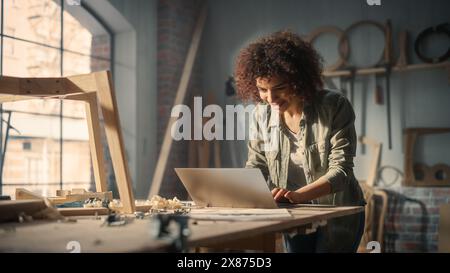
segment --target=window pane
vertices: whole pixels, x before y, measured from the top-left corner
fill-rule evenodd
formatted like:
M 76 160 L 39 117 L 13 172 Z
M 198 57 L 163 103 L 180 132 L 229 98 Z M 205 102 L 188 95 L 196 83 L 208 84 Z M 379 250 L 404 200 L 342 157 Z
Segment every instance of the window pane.
M 64 49 L 87 55 L 110 59 L 110 37 L 106 30 L 101 25 L 93 16 L 80 6 L 71 6 L 65 5 L 63 18 L 64 22 L 64 34 L 63 32 L 64 40 Z
M 56 189 L 59 189 L 60 173 L 60 120 L 58 116 L 42 115 L 37 115 L 30 113 L 11 111 L 5 110 L 3 114 L 3 120 L 7 121 L 11 114 L 9 132 L 6 123 L 3 127 L 3 142 L 8 135 L 5 157 L 5 161 L 3 173 L 3 183 L 6 187 L 4 193 L 14 195 L 14 187 L 23 187 L 28 188 L 32 186 L 40 190 L 39 194 L 48 195 L 54 195 Z M 10 105 L 15 103 L 7 103 Z
M 4 0 L 4 6 L 5 10 L 4 15 L 4 33 L 7 35 L 41 43 L 57 47 L 60 47 L 61 39 L 61 15 L 60 0 Z
M 69 52 L 63 52 L 63 75 L 66 76 L 89 73 L 99 71 L 106 70 L 110 70 L 111 64 L 109 60 L 101 59 L 78 54 Z
M 11 113 L 11 119 L 8 142 L 6 149 L 4 171 L 3 175 L 4 193 L 14 195 L 14 187 L 24 187 L 39 190 L 38 194 L 55 195 L 55 189 L 59 189 L 60 175 L 60 101 L 56 99 L 31 99 L 31 100 L 3 103 L 3 119 L 7 122 L 9 113 Z M 60 50 L 4 37 L 3 59 L 4 63 L 4 75 L 24 77 L 51 77 L 60 75 Z M 5 140 L 7 134 L 6 123 L 3 127 L 3 139 Z
M 93 180 L 91 168 L 91 162 L 89 142 L 89 138 L 86 120 L 85 118 L 63 118 L 63 125 L 63 189 L 83 188 L 86 190 L 96 190 L 90 187 L 93 185 Z M 63 107 L 66 108 L 66 101 Z M 78 103 L 83 104 L 83 101 Z
M 60 50 L 38 45 L 33 43 L 26 42 L 4 37 L 3 60 L 3 75 L 22 77 L 60 77 Z

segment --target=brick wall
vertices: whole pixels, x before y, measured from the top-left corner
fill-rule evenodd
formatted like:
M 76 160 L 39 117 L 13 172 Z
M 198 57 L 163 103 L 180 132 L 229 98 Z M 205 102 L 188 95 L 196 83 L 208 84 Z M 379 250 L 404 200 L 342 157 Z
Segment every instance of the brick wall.
M 401 187 L 394 190 L 387 191 L 389 196 L 389 207 L 385 225 L 385 252 L 438 252 L 439 209 L 441 204 L 450 203 L 450 188 L 445 188 L 433 187 L 429 188 L 417 187 Z
M 158 18 L 157 22 L 158 28 L 157 32 L 158 42 L 157 70 L 158 92 L 157 100 L 158 110 L 157 140 L 158 150 L 158 155 L 162 145 L 165 132 L 168 122 L 185 61 L 186 56 L 199 12 L 201 1 L 197 0 L 193 1 L 173 0 L 160 0 L 158 3 Z M 176 196 L 182 199 L 186 199 L 187 195 L 181 183 L 173 170 L 174 167 L 187 167 L 188 141 L 174 141 L 171 150 L 160 191 L 160 195 L 170 198 Z M 192 100 L 193 94 L 200 94 L 200 75 L 198 65 L 195 64 L 184 104 L 189 105 Z M 197 60 L 202 57 L 200 51 L 197 54 Z

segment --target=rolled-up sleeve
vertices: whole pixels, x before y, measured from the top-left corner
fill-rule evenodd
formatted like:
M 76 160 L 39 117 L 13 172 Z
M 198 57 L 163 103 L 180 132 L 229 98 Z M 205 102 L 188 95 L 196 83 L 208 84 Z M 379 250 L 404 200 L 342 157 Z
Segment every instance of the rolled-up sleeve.
M 334 193 L 344 190 L 347 183 L 349 183 L 349 175 L 353 173 L 353 168 L 354 166 L 353 159 L 356 153 L 357 138 L 354 124 L 355 118 L 355 114 L 352 106 L 346 98 L 342 96 L 338 101 L 335 113 L 334 112 L 331 125 L 330 150 L 328 157 L 328 169 L 326 173 L 323 177 L 329 181 L 331 185 L 331 191 Z

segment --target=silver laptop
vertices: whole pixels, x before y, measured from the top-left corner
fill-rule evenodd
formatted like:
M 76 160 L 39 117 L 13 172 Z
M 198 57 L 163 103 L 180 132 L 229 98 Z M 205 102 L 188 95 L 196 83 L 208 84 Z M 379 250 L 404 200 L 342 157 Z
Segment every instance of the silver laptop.
M 202 207 L 221 207 L 244 208 L 278 208 L 277 204 L 274 200 L 267 184 L 260 170 L 259 169 L 239 168 L 175 168 L 175 171 L 185 187 L 195 204 Z

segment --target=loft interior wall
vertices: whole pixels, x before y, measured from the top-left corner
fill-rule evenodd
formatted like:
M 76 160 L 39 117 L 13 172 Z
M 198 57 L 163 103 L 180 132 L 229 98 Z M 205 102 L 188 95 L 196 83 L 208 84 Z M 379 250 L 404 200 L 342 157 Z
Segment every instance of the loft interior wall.
M 283 29 L 290 29 L 304 35 L 320 26 L 333 25 L 344 29 L 357 21 L 367 19 L 375 20 L 383 23 L 388 19 L 392 19 L 393 31 L 394 53 L 397 58 L 398 33 L 402 30 L 408 30 L 412 41 L 422 29 L 447 21 L 450 2 L 443 0 L 430 1 L 412 0 L 382 1 L 382 7 L 369 6 L 362 0 L 331 1 L 327 0 L 285 0 L 281 1 L 263 0 L 250 0 L 244 1 L 230 0 L 228 1 L 208 1 L 209 7 L 204 40 L 203 49 L 202 69 L 204 90 L 214 90 L 223 105 L 231 100 L 225 97 L 224 83 L 233 70 L 234 60 L 240 48 L 249 41 L 259 36 Z M 358 135 L 364 134 L 384 143 L 381 166 L 388 165 L 403 170 L 403 154 L 402 127 L 450 127 L 450 108 L 448 104 L 450 97 L 447 71 L 441 70 L 425 70 L 394 74 L 391 79 L 391 105 L 393 150 L 387 148 L 386 106 L 374 104 L 374 76 L 358 77 L 355 84 L 355 101 L 354 106 L 357 117 L 355 124 Z M 351 46 L 357 48 L 355 60 L 365 56 L 370 60 L 376 60 L 380 54 L 379 45 L 383 43 L 382 36 L 374 31 L 367 34 L 363 41 L 351 40 Z M 367 151 L 363 154 L 359 144 L 355 164 L 355 175 L 361 179 L 366 178 L 371 158 Z M 225 147 L 223 162 L 225 166 L 242 167 L 246 158 L 246 145 L 242 140 L 237 166 L 230 161 L 230 156 Z M 426 153 L 425 163 L 434 165 L 437 161 L 450 162 L 450 154 L 437 153 Z M 336 38 L 323 46 L 319 50 L 328 54 L 337 52 Z M 450 145 L 448 135 L 437 138 L 431 145 L 439 148 Z M 413 53 L 410 43 L 410 63 L 417 63 L 421 62 Z M 443 49 L 448 40 L 436 40 L 438 47 Z M 419 150 L 423 150 L 423 142 L 418 142 Z M 360 35 L 365 29 L 360 29 L 356 32 Z M 365 115 L 365 122 L 361 119 Z M 386 174 L 387 181 L 390 175 Z
M 150 182 L 156 159 L 155 153 L 156 147 L 156 103 L 156 15 L 156 0 L 137 0 L 133 1 L 117 0 L 90 0 L 85 2 L 102 17 L 103 21 L 110 25 L 114 33 L 114 80 L 127 158 L 133 183 L 135 198 L 145 198 L 149 189 Z

